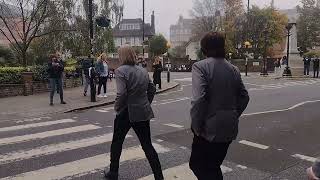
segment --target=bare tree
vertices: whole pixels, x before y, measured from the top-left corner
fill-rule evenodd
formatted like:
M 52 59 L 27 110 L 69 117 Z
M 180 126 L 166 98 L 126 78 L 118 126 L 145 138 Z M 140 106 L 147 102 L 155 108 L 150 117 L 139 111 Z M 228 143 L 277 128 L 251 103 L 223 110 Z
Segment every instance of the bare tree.
M 55 32 L 71 31 L 60 26 L 62 22 L 66 21 L 64 17 L 57 16 L 62 7 L 61 1 L 49 0 L 10 0 L 10 5 L 4 0 L 0 4 L 0 32 L 11 44 L 13 49 L 17 52 L 19 57 L 22 61 L 24 66 L 27 66 L 27 52 L 33 40 L 40 37 L 48 35 Z M 53 27 L 57 27 L 55 28 L 45 28 L 45 26 L 50 24 Z
M 212 30 L 216 30 L 221 23 L 218 23 L 219 19 L 217 19 L 218 15 L 220 18 L 223 14 L 225 10 L 224 0 L 195 0 L 194 3 L 193 9 L 191 11 L 191 15 L 194 19 L 194 32 L 197 36 L 201 36 L 204 33 Z

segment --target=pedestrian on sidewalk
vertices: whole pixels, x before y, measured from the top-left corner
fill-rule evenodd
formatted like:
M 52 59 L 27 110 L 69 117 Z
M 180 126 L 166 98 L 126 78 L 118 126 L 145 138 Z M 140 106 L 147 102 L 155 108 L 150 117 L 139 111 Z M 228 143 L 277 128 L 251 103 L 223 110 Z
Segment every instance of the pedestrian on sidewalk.
M 239 69 L 228 62 L 225 58 L 225 39 L 223 34 L 216 32 L 210 32 L 204 36 L 201 42 L 201 50 L 207 58 L 194 64 L 192 70 L 192 84 L 193 96 L 191 104 L 192 106 L 191 110 L 192 130 L 194 134 L 191 156 L 189 166 L 199 180 L 223 180 L 222 172 L 220 167 L 226 155 L 230 144 L 236 139 L 238 132 L 238 126 L 239 118 L 246 108 L 249 101 L 248 93 L 242 81 Z
M 308 57 L 304 57 L 303 59 L 304 65 L 304 74 L 305 76 L 309 76 L 310 68 L 311 60 L 312 59 Z
M 154 85 L 150 79 L 147 70 L 137 65 L 136 64 L 136 57 L 135 52 L 132 47 L 126 46 L 119 49 L 119 58 L 122 65 L 115 71 L 116 75 L 117 95 L 114 108 L 117 114 L 114 123 L 114 132 L 111 147 L 111 160 L 110 169 L 104 169 L 105 177 L 109 180 L 117 180 L 118 178 L 119 162 L 122 150 L 122 145 L 127 134 L 132 127 L 138 137 L 143 149 L 150 164 L 156 180 L 163 180 L 164 178 L 162 172 L 161 165 L 157 153 L 154 148 L 151 141 L 150 121 L 154 116 L 151 106 L 156 90 Z
M 154 62 L 153 65 L 154 72 L 153 73 L 153 83 L 156 85 L 160 85 L 158 86 L 160 90 L 161 88 L 161 75 L 163 67 L 162 66 L 161 59 L 158 57 L 156 57 Z
M 93 61 L 94 60 L 89 57 L 91 56 L 88 56 L 88 58 L 82 60 L 81 66 L 82 66 L 83 73 L 85 78 L 84 85 L 84 94 L 82 95 L 87 96 L 88 86 L 89 88 L 90 83 L 89 68 L 92 67 Z
M 106 53 L 102 53 L 98 59 L 97 66 L 96 65 L 96 70 L 98 74 L 99 78 L 98 93 L 98 97 L 107 97 L 107 84 L 109 67 L 108 66 L 107 57 Z M 101 89 L 103 85 L 104 95 L 101 95 Z
M 276 59 L 274 63 L 275 69 L 275 75 L 277 76 L 281 76 L 281 59 Z
M 307 173 L 308 177 L 309 180 L 320 180 L 320 160 L 317 160 L 313 165 L 313 166 L 307 169 Z
M 319 76 L 319 61 L 320 61 L 319 57 L 315 57 L 317 58 L 313 59 L 313 64 L 314 78 L 318 78 Z
M 60 101 L 61 104 L 66 104 L 66 103 L 63 98 L 63 83 L 62 79 L 64 68 L 63 62 L 58 60 L 58 58 L 56 55 L 52 55 L 50 56 L 50 60 L 48 63 L 48 70 L 50 85 L 50 104 L 52 107 L 53 103 L 53 97 L 56 89 L 59 89 Z

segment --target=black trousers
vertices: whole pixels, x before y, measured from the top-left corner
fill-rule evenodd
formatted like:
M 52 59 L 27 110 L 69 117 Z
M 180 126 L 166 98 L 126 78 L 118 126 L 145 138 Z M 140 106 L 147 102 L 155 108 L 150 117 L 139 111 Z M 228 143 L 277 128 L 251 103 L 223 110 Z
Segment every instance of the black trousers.
M 222 164 L 225 157 L 226 157 L 227 151 L 231 143 L 231 142 L 222 143 L 210 142 L 209 142 L 204 139 L 200 137 L 195 136 L 193 140 L 193 142 L 191 156 L 189 165 L 191 169 L 195 175 L 198 179 L 199 180 L 223 180 L 223 177 L 222 172 L 220 167 Z
M 159 85 L 158 88 L 161 89 L 161 79 L 156 81 L 155 80 L 153 81 L 154 85 L 158 85 L 157 84 Z
M 310 65 L 304 65 L 304 75 L 309 75 L 310 69 Z
M 107 88 L 107 81 L 108 77 L 99 77 L 98 93 L 99 96 L 101 93 L 101 89 L 103 85 L 104 94 L 106 94 Z
M 163 180 L 163 176 L 161 166 L 158 155 L 153 146 L 151 140 L 150 125 L 150 121 L 140 122 L 134 123 L 130 123 L 128 114 L 127 110 L 117 116 L 114 122 L 114 131 L 112 143 L 111 148 L 111 158 L 110 171 L 118 173 L 119 167 L 119 162 L 122 150 L 122 147 L 125 137 L 130 129 L 133 128 L 138 137 L 141 144 L 143 150 L 149 162 L 151 167 L 154 174 L 155 180 Z

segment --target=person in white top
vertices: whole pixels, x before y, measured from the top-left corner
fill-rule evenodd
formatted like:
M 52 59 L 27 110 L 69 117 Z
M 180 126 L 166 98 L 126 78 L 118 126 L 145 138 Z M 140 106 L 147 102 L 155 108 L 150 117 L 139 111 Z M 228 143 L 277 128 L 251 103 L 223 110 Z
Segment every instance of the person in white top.
M 98 59 L 98 61 L 96 66 L 96 70 L 98 74 L 99 78 L 98 93 L 98 97 L 107 97 L 107 87 L 108 71 L 109 67 L 108 66 L 107 57 L 106 53 L 102 53 Z M 101 89 L 103 85 L 104 95 L 101 95 Z

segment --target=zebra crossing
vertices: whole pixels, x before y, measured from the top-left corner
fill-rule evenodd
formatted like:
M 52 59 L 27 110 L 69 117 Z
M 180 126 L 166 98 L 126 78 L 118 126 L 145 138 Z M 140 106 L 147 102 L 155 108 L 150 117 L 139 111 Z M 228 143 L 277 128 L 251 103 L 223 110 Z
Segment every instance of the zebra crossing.
M 320 79 L 314 79 L 314 80 L 296 81 L 285 82 L 270 84 L 262 85 L 250 83 L 244 83 L 247 85 L 255 86 L 254 88 L 250 88 L 247 90 L 251 91 L 255 91 L 272 90 L 279 89 L 296 86 L 305 86 L 316 85 L 320 85 Z
M 66 119 L 54 120 L 44 119 L 41 122 L 37 121 L 33 123 L 19 124 L 15 126 L 1 127 L 0 132 L 0 180 L 33 180 L 37 179 L 41 180 L 62 179 L 75 179 L 90 175 L 104 179 L 101 175 L 102 170 L 107 166 L 110 160 L 110 154 L 109 150 L 113 135 L 112 132 L 106 132 L 104 127 L 91 124 L 84 124 L 73 119 Z M 129 133 L 126 137 L 126 141 L 133 141 L 128 147 L 124 147 L 121 158 L 121 165 L 130 162 L 136 162 L 140 160 L 146 160 L 144 152 L 136 139 L 133 144 L 134 136 Z M 167 179 L 178 179 L 191 180 L 196 179 L 190 170 L 187 163 L 189 159 L 185 159 L 184 163 L 179 164 L 175 166 L 164 169 L 164 174 Z M 175 151 L 190 151 L 164 141 L 157 141 L 155 140 L 153 144 L 157 152 L 161 155 L 169 154 Z M 64 159 L 62 156 L 67 156 L 66 153 L 72 154 L 74 150 L 85 154 L 71 160 L 67 157 L 65 161 L 61 162 L 45 162 L 51 160 L 50 156 L 58 157 Z M 85 152 L 86 148 L 92 148 L 103 149 L 91 155 Z M 143 179 L 141 180 L 153 179 L 152 171 L 148 174 L 134 179 Z M 223 173 L 231 173 L 233 168 L 222 166 Z M 19 132 L 21 130 L 25 132 L 33 132 L 30 130 L 36 130 L 41 132 L 20 135 Z M 31 147 L 17 146 L 22 143 L 34 144 Z M 15 150 L 6 151 L 1 148 L 7 146 Z M 51 141 L 49 140 L 54 137 L 60 137 L 59 140 Z M 30 163 L 32 167 L 20 167 Z M 69 138 L 74 134 L 78 135 L 77 138 Z M 32 168 L 34 162 L 38 162 L 36 166 Z M 87 133 L 94 130 L 94 135 Z M 6 133 L 13 134 L 7 138 Z M 144 166 L 149 166 L 149 164 L 144 164 Z M 132 175 L 136 170 L 132 170 Z

